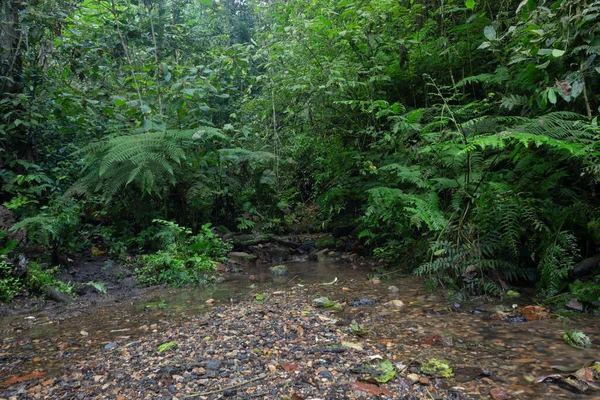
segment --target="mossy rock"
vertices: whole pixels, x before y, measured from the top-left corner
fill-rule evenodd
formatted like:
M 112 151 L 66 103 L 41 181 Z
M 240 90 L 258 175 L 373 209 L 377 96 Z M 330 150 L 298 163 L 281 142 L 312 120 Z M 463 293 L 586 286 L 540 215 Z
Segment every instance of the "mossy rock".
M 420 369 L 422 373 L 433 376 L 437 376 L 447 378 L 454 376 L 450 363 L 446 360 L 442 359 L 432 358 L 425 363 L 421 365 Z
M 275 276 L 284 276 L 288 275 L 289 271 L 287 266 L 285 265 L 275 265 L 277 266 L 270 267 L 270 269 L 271 273 Z
M 326 235 L 316 241 L 315 245 L 318 250 L 327 249 L 335 249 L 337 240 L 331 235 Z

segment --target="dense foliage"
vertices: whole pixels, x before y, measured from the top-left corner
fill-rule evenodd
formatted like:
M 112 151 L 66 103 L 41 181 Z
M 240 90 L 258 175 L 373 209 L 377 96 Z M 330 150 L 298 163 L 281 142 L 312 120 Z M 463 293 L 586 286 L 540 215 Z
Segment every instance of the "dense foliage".
M 190 250 L 192 231 L 207 236 L 207 222 L 234 230 L 283 230 L 314 203 L 325 226 L 340 219 L 357 225 L 356 235 L 376 256 L 460 293 L 502 294 L 511 282 L 536 282 L 539 290 L 550 297 L 569 288 L 569 271 L 583 258 L 597 254 L 600 243 L 600 216 L 595 194 L 599 177 L 600 35 L 600 4 L 584 0 L 479 2 L 414 0 L 276 0 L 267 2 L 235 0 L 151 0 L 11 1 L 3 3 L 0 58 L 1 86 L 0 162 L 3 182 L 0 200 L 29 226 L 33 238 L 53 249 L 54 260 L 77 241 L 69 238 L 86 224 L 99 233 L 115 256 L 127 249 L 151 250 L 157 219 L 184 233 L 186 246 L 164 248 L 146 258 L 144 273 L 148 280 L 182 284 L 198 280 L 212 268 Z

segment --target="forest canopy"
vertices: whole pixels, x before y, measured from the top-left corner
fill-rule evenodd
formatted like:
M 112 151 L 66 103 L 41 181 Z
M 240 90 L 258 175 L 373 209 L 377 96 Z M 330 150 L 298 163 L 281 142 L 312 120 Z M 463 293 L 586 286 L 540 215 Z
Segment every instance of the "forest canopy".
M 223 256 L 210 227 L 233 231 L 282 233 L 310 218 L 320 221 L 308 229 L 330 229 L 340 223 L 350 224 L 364 251 L 400 269 L 428 277 L 433 283 L 469 294 L 503 294 L 511 284 L 535 283 L 540 293 L 550 297 L 573 288 L 588 292 L 598 287 L 598 265 L 586 269 L 587 281 L 574 281 L 574 266 L 600 252 L 600 217 L 598 208 L 600 83 L 600 3 L 587 0 L 534 1 L 421 0 L 5 0 L 0 6 L 0 180 L 0 201 L 28 230 L 31 241 L 52 249 L 54 263 L 61 253 L 80 251 L 98 238 L 113 257 L 152 252 L 151 238 L 166 228 L 183 255 L 195 234 L 215 247 L 205 253 L 214 259 Z M 0 281 L 9 288 L 8 256 L 15 245 L 10 233 L 1 235 Z M 204 259 L 189 263 L 188 254 L 180 268 L 211 269 Z

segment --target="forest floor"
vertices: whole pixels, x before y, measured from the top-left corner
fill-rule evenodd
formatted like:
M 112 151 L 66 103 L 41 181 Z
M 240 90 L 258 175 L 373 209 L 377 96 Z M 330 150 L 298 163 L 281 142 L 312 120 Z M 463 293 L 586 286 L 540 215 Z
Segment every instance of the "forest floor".
M 101 297 L 97 300 L 3 317 L 0 333 L 0 399 L 79 399 L 96 398 L 129 399 L 311 399 L 481 399 L 592 398 L 576 393 L 572 381 L 580 384 L 579 391 L 598 394 L 591 363 L 598 360 L 596 348 L 577 350 L 562 342 L 562 322 L 554 318 L 526 322 L 518 311 L 533 300 L 525 298 L 512 300 L 517 305 L 492 303 L 484 299 L 457 304 L 425 291 L 421 279 L 403 278 L 384 283 L 365 279 L 365 271 L 331 263 L 296 263 L 287 278 L 278 284 L 262 281 L 260 273 L 201 289 L 173 290 L 154 288 L 140 292 L 130 291 L 128 297 Z M 600 322 L 596 319 L 577 319 L 572 327 L 584 330 L 596 345 L 600 340 Z M 453 376 L 443 378 L 442 371 L 425 373 L 423 368 L 434 359 L 449 361 Z M 305 271 L 307 281 L 296 278 L 296 271 Z M 333 307 L 323 308 L 326 296 Z M 308 281 L 309 276 L 318 276 L 321 281 Z

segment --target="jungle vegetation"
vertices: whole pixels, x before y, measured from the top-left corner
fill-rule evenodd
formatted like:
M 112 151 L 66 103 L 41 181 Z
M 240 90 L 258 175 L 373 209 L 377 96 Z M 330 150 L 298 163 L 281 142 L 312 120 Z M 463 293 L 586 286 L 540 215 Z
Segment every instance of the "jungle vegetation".
M 514 283 L 534 283 L 541 294 L 551 297 L 572 289 L 591 294 L 585 301 L 599 301 L 598 267 L 582 283 L 571 276 L 575 264 L 600 252 L 600 209 L 596 194 L 600 172 L 600 2 L 589 0 L 163 0 L 5 0 L 0 6 L 0 200 L 29 230 L 30 242 L 48 247 L 57 263 L 61 252 L 77 251 L 96 243 L 118 258 L 132 252 L 180 250 L 172 268 L 209 270 L 212 266 L 192 251 L 194 234 L 212 246 L 202 257 L 224 256 L 209 227 L 223 226 L 232 231 L 283 232 L 314 209 L 323 230 L 340 221 L 350 221 L 367 252 L 397 268 L 427 277 L 436 285 L 462 293 L 501 295 Z M 0 290 L 6 300 L 22 284 L 10 276 L 9 253 L 14 245 L 3 233 Z

